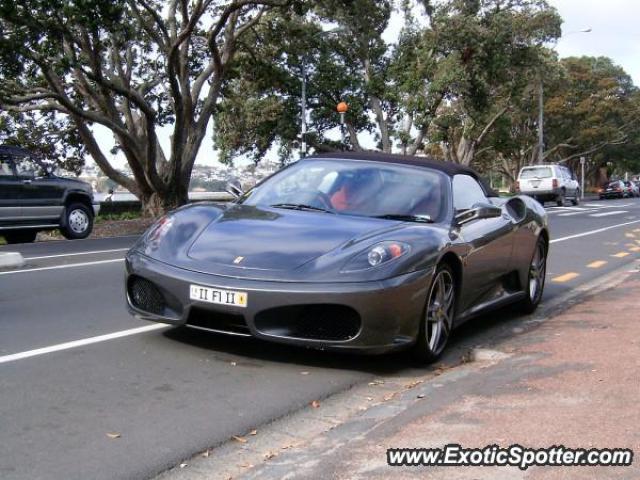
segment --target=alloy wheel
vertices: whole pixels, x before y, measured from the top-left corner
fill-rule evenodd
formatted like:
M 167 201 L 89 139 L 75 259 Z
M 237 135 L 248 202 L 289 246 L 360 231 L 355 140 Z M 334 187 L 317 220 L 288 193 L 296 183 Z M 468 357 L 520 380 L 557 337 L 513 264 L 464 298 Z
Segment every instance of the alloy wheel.
M 427 304 L 426 316 L 426 326 L 425 330 L 426 338 L 426 342 L 433 355 L 438 355 L 445 347 L 453 325 L 453 318 L 455 303 L 455 285 L 451 274 L 446 268 L 438 272 L 432 283 Z
M 69 227 L 74 233 L 81 234 L 85 232 L 89 226 L 90 221 L 88 215 L 83 210 L 79 209 L 74 209 L 69 213 L 68 222 Z
M 538 300 L 543 290 L 546 270 L 546 266 L 545 245 L 540 240 L 536 246 L 536 250 L 532 259 L 529 271 L 529 296 L 532 303 L 537 303 Z

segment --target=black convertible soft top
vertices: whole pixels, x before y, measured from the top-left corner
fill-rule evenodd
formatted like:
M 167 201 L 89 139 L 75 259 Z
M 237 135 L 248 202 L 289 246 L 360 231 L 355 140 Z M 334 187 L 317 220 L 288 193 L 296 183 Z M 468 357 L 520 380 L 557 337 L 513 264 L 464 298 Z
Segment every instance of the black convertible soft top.
M 343 159 L 364 160 L 393 163 L 404 164 L 429 168 L 441 171 L 450 176 L 461 174 L 468 175 L 476 179 L 482 186 L 487 196 L 492 197 L 500 196 L 495 192 L 481 175 L 470 167 L 451 162 L 441 161 L 429 156 L 423 157 L 393 154 L 378 152 L 337 152 L 312 155 L 303 159 L 306 161 L 316 159 L 333 159 L 338 160 Z

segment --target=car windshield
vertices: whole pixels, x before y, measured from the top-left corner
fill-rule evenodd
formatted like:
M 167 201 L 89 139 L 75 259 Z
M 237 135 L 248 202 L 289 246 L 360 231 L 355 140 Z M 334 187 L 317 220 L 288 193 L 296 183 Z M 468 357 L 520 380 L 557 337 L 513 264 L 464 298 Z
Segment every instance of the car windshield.
M 442 215 L 446 202 L 447 177 L 440 172 L 427 168 L 363 161 L 341 160 L 308 160 L 301 161 L 273 176 L 247 194 L 240 202 L 249 205 L 322 211 L 340 214 L 386 218 L 413 221 L 438 221 Z
M 533 167 L 531 168 L 526 168 L 521 171 L 520 177 L 521 179 L 534 178 L 548 178 L 552 177 L 552 172 L 551 168 L 547 167 Z

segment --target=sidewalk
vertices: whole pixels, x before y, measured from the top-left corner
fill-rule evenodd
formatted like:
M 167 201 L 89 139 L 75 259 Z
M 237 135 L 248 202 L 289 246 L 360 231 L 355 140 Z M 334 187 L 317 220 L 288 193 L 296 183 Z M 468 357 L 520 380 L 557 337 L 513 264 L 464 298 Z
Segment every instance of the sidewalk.
M 487 361 L 477 361 L 462 365 L 365 411 L 301 446 L 285 450 L 236 478 L 257 479 L 537 479 L 640 479 L 640 273 L 631 273 L 624 283 L 594 296 L 530 330 L 496 346 L 502 353 Z M 386 448 L 440 447 L 455 442 L 466 448 L 497 444 L 504 447 L 514 444 L 537 448 L 558 445 L 574 448 L 631 448 L 636 453 L 632 467 L 532 467 L 525 471 L 512 467 L 391 467 L 386 464 Z

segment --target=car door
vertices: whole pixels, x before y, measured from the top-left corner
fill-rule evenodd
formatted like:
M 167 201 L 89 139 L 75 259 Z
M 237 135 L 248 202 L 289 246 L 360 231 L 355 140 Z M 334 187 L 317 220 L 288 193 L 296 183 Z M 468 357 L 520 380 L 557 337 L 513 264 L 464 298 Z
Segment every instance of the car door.
M 512 254 L 514 225 L 508 215 L 504 214 L 498 217 L 473 220 L 458 227 L 459 238 L 467 245 L 466 253 L 463 259 L 463 276 L 462 309 L 466 310 L 469 306 L 478 302 L 500 283 L 500 279 L 509 271 Z M 456 214 L 470 209 L 479 204 L 491 204 L 479 182 L 469 175 L 455 175 L 452 182 L 453 202 Z
M 14 165 L 11 159 L 4 156 L 0 158 L 0 226 L 5 225 L 11 225 L 15 222 L 20 221 L 20 203 L 19 199 L 20 195 L 20 183 L 18 178 L 15 173 Z
M 28 157 L 16 161 L 16 169 L 20 185 L 20 194 L 23 218 L 30 223 L 42 223 L 47 224 L 57 222 L 63 212 L 64 185 L 54 177 L 49 176 L 37 162 Z

